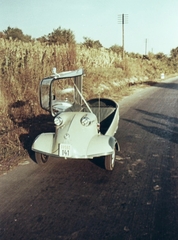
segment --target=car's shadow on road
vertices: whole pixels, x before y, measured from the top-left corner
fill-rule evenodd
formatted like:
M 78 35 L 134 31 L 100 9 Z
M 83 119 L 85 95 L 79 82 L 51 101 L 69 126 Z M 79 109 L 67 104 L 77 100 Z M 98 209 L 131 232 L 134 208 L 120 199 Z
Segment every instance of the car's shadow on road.
M 104 169 L 105 169 L 104 161 L 104 157 L 98 157 L 96 158 L 95 158 L 91 160 L 90 161 L 98 167 Z
M 34 113 L 33 115 L 33 110 L 28 101 L 18 101 L 14 103 L 9 105 L 8 110 L 8 115 L 11 120 L 15 126 L 22 129 L 23 130 L 18 132 L 20 132 L 19 137 L 19 139 L 23 147 L 28 153 L 31 159 L 35 161 L 34 157 L 34 153 L 31 149 L 32 144 L 36 137 L 40 134 L 44 132 L 54 132 L 54 128 L 53 119 L 50 114 L 40 114 L 36 117 Z
M 54 132 L 54 126 L 52 121 L 51 120 L 50 116 L 45 115 L 41 114 L 43 115 L 40 115 L 31 119 L 27 119 L 20 124 L 23 128 L 24 128 L 29 132 L 26 134 L 21 134 L 19 137 L 19 139 L 24 149 L 27 150 L 29 155 L 31 159 L 35 161 L 34 153 L 31 149 L 31 147 L 36 137 L 40 134 L 44 132 Z

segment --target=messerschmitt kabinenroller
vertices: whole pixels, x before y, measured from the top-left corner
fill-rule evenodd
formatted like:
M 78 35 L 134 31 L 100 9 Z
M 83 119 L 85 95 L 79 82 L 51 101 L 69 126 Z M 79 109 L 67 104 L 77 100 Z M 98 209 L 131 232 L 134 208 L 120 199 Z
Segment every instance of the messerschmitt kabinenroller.
M 92 159 L 97 157 L 101 157 L 101 161 L 104 160 L 105 169 L 109 170 L 113 170 L 115 164 L 116 152 L 120 150 L 118 142 L 114 136 L 118 128 L 119 118 L 119 105 L 114 101 L 110 99 L 100 97 L 87 100 L 83 97 L 82 89 L 84 72 L 83 69 L 58 73 L 57 74 L 55 68 L 52 75 L 41 80 L 40 85 L 40 103 L 42 108 L 51 113 L 54 119 L 55 132 L 47 133 L 43 133 L 37 136 L 32 146 L 32 149 L 35 153 L 36 162 L 41 166 L 54 157 L 69 159 Z

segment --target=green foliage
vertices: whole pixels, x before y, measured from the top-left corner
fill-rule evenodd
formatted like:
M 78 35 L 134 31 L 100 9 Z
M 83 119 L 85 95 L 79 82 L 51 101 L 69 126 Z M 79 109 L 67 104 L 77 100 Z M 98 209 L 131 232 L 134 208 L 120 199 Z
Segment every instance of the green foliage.
M 170 63 L 172 66 L 175 72 L 177 72 L 178 70 L 178 47 L 177 47 L 173 49 L 172 49 L 170 53 L 171 63 Z
M 115 44 L 116 45 L 111 46 L 109 49 L 116 53 L 117 53 L 117 54 L 122 56 L 123 49 L 124 48 L 120 46 Z
M 164 53 L 160 52 L 156 54 L 155 53 L 155 58 L 159 60 L 167 60 L 167 57 Z
M 102 47 L 102 45 L 99 40 L 97 40 L 95 41 L 87 37 L 84 37 L 84 40 L 83 45 L 87 47 L 88 48 L 93 48 L 98 49 Z
M 142 55 L 138 53 L 130 52 L 132 53 L 128 53 L 128 56 L 132 58 L 142 58 Z
M 60 27 L 59 26 L 56 30 L 55 28 L 53 32 L 48 34 L 48 36 L 44 36 L 38 39 L 41 42 L 45 42 L 51 45 L 52 44 L 60 45 L 65 44 L 73 44 L 77 43 L 75 41 L 75 37 L 73 33 L 70 29 L 66 30 L 67 29 L 63 29 Z
M 5 34 L 5 38 L 7 39 L 20 40 L 24 42 L 28 42 L 31 41 L 31 36 L 27 35 L 24 35 L 22 30 L 18 28 L 14 28 L 8 27 L 7 29 L 2 32 Z
M 178 59 L 178 47 L 177 47 L 173 49 L 172 49 L 170 53 L 172 59 Z

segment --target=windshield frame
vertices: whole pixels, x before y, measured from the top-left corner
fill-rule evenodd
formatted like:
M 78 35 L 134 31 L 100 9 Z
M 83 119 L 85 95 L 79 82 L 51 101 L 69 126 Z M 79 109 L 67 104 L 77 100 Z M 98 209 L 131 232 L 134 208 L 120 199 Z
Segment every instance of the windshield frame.
M 75 104 L 82 106 L 83 100 L 82 92 L 83 80 L 83 73 L 84 75 L 83 69 L 77 69 L 79 70 L 57 73 L 49 77 L 42 79 L 40 83 L 40 104 L 42 108 L 48 111 L 50 111 L 53 116 L 55 115 L 53 111 L 53 106 L 55 102 L 55 98 L 56 99 L 56 103 L 59 102 L 57 103 L 63 102 L 67 109 L 67 106 L 71 106 Z M 57 81 L 62 85 L 64 81 L 71 81 L 70 88 L 73 91 L 69 91 L 72 95 L 72 100 L 70 97 L 70 101 L 65 101 L 67 100 L 60 98 L 62 99 L 56 98 L 56 97 L 53 90 L 54 90 L 55 82 L 57 82 Z M 75 88 L 76 85 L 78 90 L 79 90 L 80 94 L 76 90 L 76 86 Z M 67 88 L 65 88 L 66 90 L 67 92 Z M 66 103 L 70 103 L 70 105 L 68 104 Z M 62 88 L 61 91 L 63 90 Z

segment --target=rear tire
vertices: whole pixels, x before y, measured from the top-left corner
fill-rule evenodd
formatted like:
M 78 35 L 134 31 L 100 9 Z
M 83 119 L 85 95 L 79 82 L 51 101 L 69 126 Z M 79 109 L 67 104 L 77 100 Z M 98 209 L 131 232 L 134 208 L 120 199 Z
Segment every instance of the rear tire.
M 42 165 L 46 164 L 49 159 L 49 156 L 47 155 L 36 152 L 35 153 L 35 157 L 37 164 Z
M 115 147 L 113 150 L 113 153 L 110 155 L 105 156 L 105 169 L 111 171 L 114 169 L 115 164 L 116 152 Z

